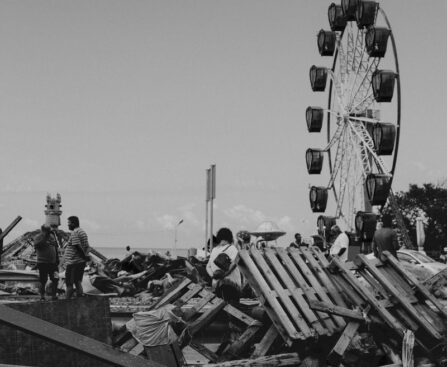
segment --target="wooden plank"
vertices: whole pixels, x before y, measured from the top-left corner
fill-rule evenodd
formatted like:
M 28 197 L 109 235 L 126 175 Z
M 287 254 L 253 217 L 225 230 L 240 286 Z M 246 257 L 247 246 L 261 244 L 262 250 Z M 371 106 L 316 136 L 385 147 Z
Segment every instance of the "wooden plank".
M 254 359 L 263 356 L 267 354 L 270 348 L 278 336 L 278 332 L 274 326 L 275 325 L 272 325 L 263 337 L 261 341 L 257 344 L 256 344 L 254 352 L 251 354 L 250 358 Z
M 188 327 L 189 327 L 189 331 L 191 335 L 192 336 L 197 333 L 200 329 L 211 322 L 221 309 L 222 310 L 225 306 L 225 302 L 221 299 L 217 299 L 219 300 L 216 300 L 215 304 L 206 311 L 196 320 L 191 323 Z
M 300 256 L 302 252 L 298 249 L 289 249 L 289 253 L 290 253 L 293 259 L 300 269 L 303 274 L 312 286 L 316 291 L 323 302 L 334 303 L 330 299 L 326 292 L 322 287 L 311 271 L 308 267 L 304 260 Z M 340 327 L 344 327 L 346 324 L 342 317 L 334 316 L 335 323 Z
M 244 323 L 248 326 L 256 325 L 261 326 L 262 324 L 261 322 L 247 315 L 235 307 L 229 304 L 227 304 L 224 309 L 225 313 L 226 312 L 233 317 L 237 318 L 239 320 Z
M 256 334 L 259 331 L 260 327 L 258 324 L 253 326 L 249 326 L 241 336 L 224 350 L 221 361 L 231 359 L 235 359 L 235 357 L 239 357 L 242 352 L 246 350 Z
M 150 366 L 157 367 L 163 366 L 154 362 L 150 362 L 142 358 L 117 350 L 106 344 L 51 323 L 19 311 L 15 310 L 4 305 L 0 305 L 0 323 L 5 324 L 13 328 L 38 337 L 90 357 L 102 362 L 110 364 L 114 366 L 133 367 L 146 367 Z
M 415 296 L 414 292 L 407 282 L 403 280 L 401 276 L 394 271 L 390 266 L 386 265 L 387 266 L 382 266 L 378 268 L 376 267 L 379 272 L 393 284 L 400 293 L 404 295 L 411 304 L 415 304 L 419 302 L 418 298 Z
M 260 303 L 264 308 L 277 331 L 278 331 L 286 345 L 290 347 L 292 344 L 292 340 L 276 314 L 270 305 L 266 300 L 263 294 L 252 273 L 248 269 L 242 261 L 239 261 L 238 267 L 254 291 Z
M 370 305 L 374 308 L 389 326 L 397 332 L 403 337 L 405 329 L 397 319 L 384 307 L 380 303 L 367 289 L 360 284 L 350 270 L 347 269 L 339 258 L 334 257 L 331 262 L 341 273 L 354 289 L 358 293 L 365 299 L 367 300 Z
M 442 335 L 431 325 L 430 325 L 428 320 L 420 314 L 406 298 L 404 295 L 400 294 L 397 288 L 386 278 L 380 273 L 374 265 L 369 262 L 365 255 L 359 254 L 356 259 L 363 263 L 366 267 L 379 281 L 396 299 L 402 306 L 420 325 L 423 328 L 432 336 L 436 339 L 442 339 Z
M 290 257 L 286 249 L 281 248 L 277 248 L 277 252 L 281 259 L 284 264 L 295 281 L 299 286 L 306 296 L 308 300 L 318 300 L 315 294 L 315 290 L 310 287 L 293 262 Z M 320 318 L 324 322 L 326 327 L 331 333 L 335 331 L 336 327 L 333 320 L 331 319 L 329 314 L 318 312 L 316 313 Z
M 204 306 L 216 297 L 213 293 L 209 292 L 206 293 L 197 303 L 193 305 L 193 307 L 186 311 L 184 317 L 185 321 L 191 320 Z
M 346 303 L 344 301 L 342 296 L 339 291 L 335 288 L 334 284 L 322 268 L 315 258 L 313 252 L 306 248 L 302 248 L 301 250 L 308 262 L 313 268 L 315 274 L 320 282 L 325 288 L 338 306 L 347 307 Z
M 125 342 L 125 343 L 120 346 L 120 350 L 127 353 L 135 347 L 138 343 L 138 341 L 132 337 L 130 339 Z
M 128 352 L 128 353 L 132 355 L 138 356 L 144 353 L 144 346 L 142 344 L 138 343 Z
M 360 326 L 360 323 L 355 321 L 350 321 L 346 326 L 342 334 L 334 347 L 329 354 L 327 358 L 327 365 L 334 367 L 339 366 L 343 358 L 343 356 L 352 339 L 356 335 L 357 331 Z
M 205 346 L 201 344 L 193 342 L 191 342 L 190 341 L 189 346 L 199 353 L 205 357 L 210 361 L 208 362 L 215 362 L 217 361 L 219 357 L 208 348 Z
M 188 286 L 191 282 L 188 278 L 184 278 L 182 282 L 167 294 L 160 299 L 159 301 L 154 304 L 151 308 L 152 309 L 158 308 L 169 303 L 173 300 L 178 298 L 179 294 L 184 290 L 184 288 Z
M 278 355 L 266 356 L 255 359 L 248 359 L 232 361 L 225 362 L 214 364 L 209 364 L 201 365 L 201 367 L 270 367 L 293 366 L 298 366 L 301 362 L 301 361 L 297 353 L 287 353 Z
M 309 304 L 312 309 L 318 310 L 327 313 L 335 314 L 340 316 L 359 321 L 366 321 L 361 312 L 357 310 L 352 310 L 344 307 L 338 306 L 324 302 L 316 301 L 310 301 Z
M 253 279 L 258 285 L 263 295 L 266 302 L 270 305 L 272 309 L 278 317 L 280 322 L 288 334 L 290 338 L 295 339 L 299 339 L 303 337 L 300 334 L 296 329 L 279 303 L 275 295 L 266 282 L 255 264 L 252 259 L 251 259 L 247 250 L 241 250 L 239 254 L 241 259 L 247 267 L 248 271 L 253 275 Z
M 420 283 L 413 275 L 408 272 L 401 266 L 396 258 L 392 254 L 387 251 L 384 251 L 383 254 L 386 260 L 386 262 L 390 264 L 397 272 L 403 276 L 412 283 L 414 287 L 432 303 L 441 313 L 445 317 L 447 317 L 447 309 L 431 294 L 427 288 L 420 284 Z
M 300 308 L 302 313 L 319 335 L 324 335 L 330 333 L 320 322 L 318 318 L 310 308 L 306 300 L 304 299 L 302 290 L 298 288 L 284 268 L 280 261 L 277 259 L 276 254 L 272 249 L 265 249 L 265 255 L 274 269 L 276 271 L 287 288 L 291 293 L 292 296 L 295 300 Z
M 185 304 L 192 298 L 198 294 L 203 288 L 201 285 L 195 284 L 190 284 L 190 289 L 182 296 L 173 302 L 176 306 L 181 306 Z M 169 303 L 172 303 L 172 299 L 171 302 Z
M 289 295 L 285 293 L 284 289 L 274 274 L 261 254 L 258 250 L 252 250 L 251 253 L 257 265 L 262 271 L 264 273 L 264 277 L 267 279 L 271 286 L 276 292 L 286 309 L 290 315 L 290 318 L 286 316 L 288 320 L 292 320 L 298 326 L 299 330 L 303 333 L 306 338 L 315 336 L 315 332 L 308 325 L 299 311 L 290 299 Z

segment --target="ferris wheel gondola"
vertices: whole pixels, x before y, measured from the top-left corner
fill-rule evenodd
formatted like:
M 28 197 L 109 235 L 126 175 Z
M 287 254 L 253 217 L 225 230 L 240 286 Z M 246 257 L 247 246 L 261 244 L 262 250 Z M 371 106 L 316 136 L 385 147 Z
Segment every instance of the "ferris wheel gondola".
M 317 37 L 317 45 L 319 53 L 323 58 L 333 57 L 332 67 L 312 65 L 309 74 L 311 87 L 314 92 L 328 92 L 328 101 L 327 108 L 312 106 L 307 108 L 306 113 L 307 128 L 310 133 L 320 132 L 326 115 L 327 131 L 327 142 L 325 147 L 308 149 L 306 153 L 306 162 L 309 174 L 321 173 L 325 154 L 329 167 L 328 182 L 326 186 L 311 186 L 309 198 L 312 212 L 322 213 L 330 207 L 333 211 L 326 221 L 320 214 L 318 225 L 323 226 L 336 220 L 348 231 L 355 231 L 366 239 L 370 235 L 363 233 L 374 227 L 375 214 L 385 203 L 390 192 L 396 166 L 400 129 L 400 113 L 401 101 L 399 69 L 395 41 L 390 24 L 384 11 L 376 1 L 342 0 L 340 5 L 333 3 L 329 6 L 328 13 L 330 30 L 319 30 Z M 328 200 L 330 191 L 334 199 Z M 363 227 L 358 223 L 367 223 Z

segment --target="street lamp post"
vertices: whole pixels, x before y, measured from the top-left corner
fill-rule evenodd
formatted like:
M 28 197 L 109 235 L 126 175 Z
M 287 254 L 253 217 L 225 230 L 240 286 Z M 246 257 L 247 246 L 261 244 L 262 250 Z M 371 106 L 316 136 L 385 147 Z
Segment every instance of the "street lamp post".
M 177 246 L 177 230 L 179 226 L 183 223 L 183 219 L 182 219 L 176 224 L 175 228 L 175 232 L 174 243 L 173 254 L 176 259 L 177 256 L 177 252 L 176 254 Z

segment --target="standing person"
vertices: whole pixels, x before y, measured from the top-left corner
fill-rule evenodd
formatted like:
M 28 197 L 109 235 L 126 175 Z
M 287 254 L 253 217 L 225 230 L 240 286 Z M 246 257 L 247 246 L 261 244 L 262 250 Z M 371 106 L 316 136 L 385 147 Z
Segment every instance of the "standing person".
M 299 248 L 303 245 L 302 241 L 302 237 L 300 233 L 297 233 L 293 236 L 295 237 L 295 241 L 291 243 L 290 243 L 289 247 L 294 248 Z
M 337 225 L 331 226 L 331 234 L 335 240 L 330 249 L 330 255 L 339 257 L 341 261 L 347 261 L 348 256 L 349 238 L 346 233 L 341 231 L 340 227 Z
M 250 245 L 251 236 L 249 232 L 244 230 L 240 230 L 236 235 L 237 239 L 237 243 L 239 247 L 239 249 L 247 250 L 249 249 L 251 244 Z
M 372 242 L 372 246 L 373 252 L 376 257 L 380 259 L 382 255 L 383 251 L 389 251 L 397 260 L 397 251 L 399 247 L 396 233 L 392 227 L 392 217 L 388 214 L 384 214 L 382 217 L 382 227 L 377 229 L 374 234 Z
M 40 288 L 40 299 L 45 301 L 45 288 L 48 278 L 51 280 L 52 284 L 51 295 L 53 300 L 57 299 L 56 291 L 57 292 L 58 279 L 55 277 L 55 273 L 58 272 L 59 259 L 58 254 L 58 245 L 57 240 L 49 225 L 41 225 L 41 232 L 35 236 L 33 240 L 37 256 L 37 268 L 39 272 Z
M 74 286 L 76 287 L 76 294 L 78 297 L 83 296 L 82 280 L 89 252 L 89 246 L 87 234 L 79 226 L 79 218 L 75 216 L 70 216 L 68 219 L 68 227 L 72 232 L 68 241 L 65 246 L 66 282 L 66 298 L 69 299 L 73 296 Z
M 230 229 L 226 228 L 220 228 L 216 236 L 217 244 L 212 250 L 206 269 L 208 273 L 213 279 L 212 283 L 217 295 L 219 296 L 229 303 L 239 303 L 241 288 L 241 275 L 239 269 L 237 268 L 238 250 L 234 244 L 233 235 Z

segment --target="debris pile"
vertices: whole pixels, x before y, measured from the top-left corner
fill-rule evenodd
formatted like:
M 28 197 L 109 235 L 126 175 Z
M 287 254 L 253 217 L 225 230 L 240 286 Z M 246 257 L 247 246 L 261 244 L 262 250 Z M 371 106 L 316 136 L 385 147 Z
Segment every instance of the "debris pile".
M 244 278 L 245 294 L 253 297 L 243 298 L 236 304 L 228 304 L 212 291 L 209 278 L 205 270 L 206 262 L 193 257 L 172 259 L 151 253 L 145 254 L 135 252 L 123 259 L 108 259 L 95 252 L 86 277 L 91 284 L 91 293 L 109 297 L 111 317 L 114 322 L 113 346 L 121 351 L 142 357 L 166 366 L 195 365 L 222 366 L 384 366 L 389 364 L 407 366 L 447 365 L 447 308 L 435 295 L 444 281 L 442 275 L 422 283 L 402 266 L 392 255 L 386 252 L 381 260 L 360 254 L 353 262 L 342 263 L 337 257 L 329 259 L 317 247 L 275 248 L 240 250 L 238 266 Z M 17 243 L 5 249 L 10 259 L 19 260 L 18 253 L 27 254 L 25 247 Z

